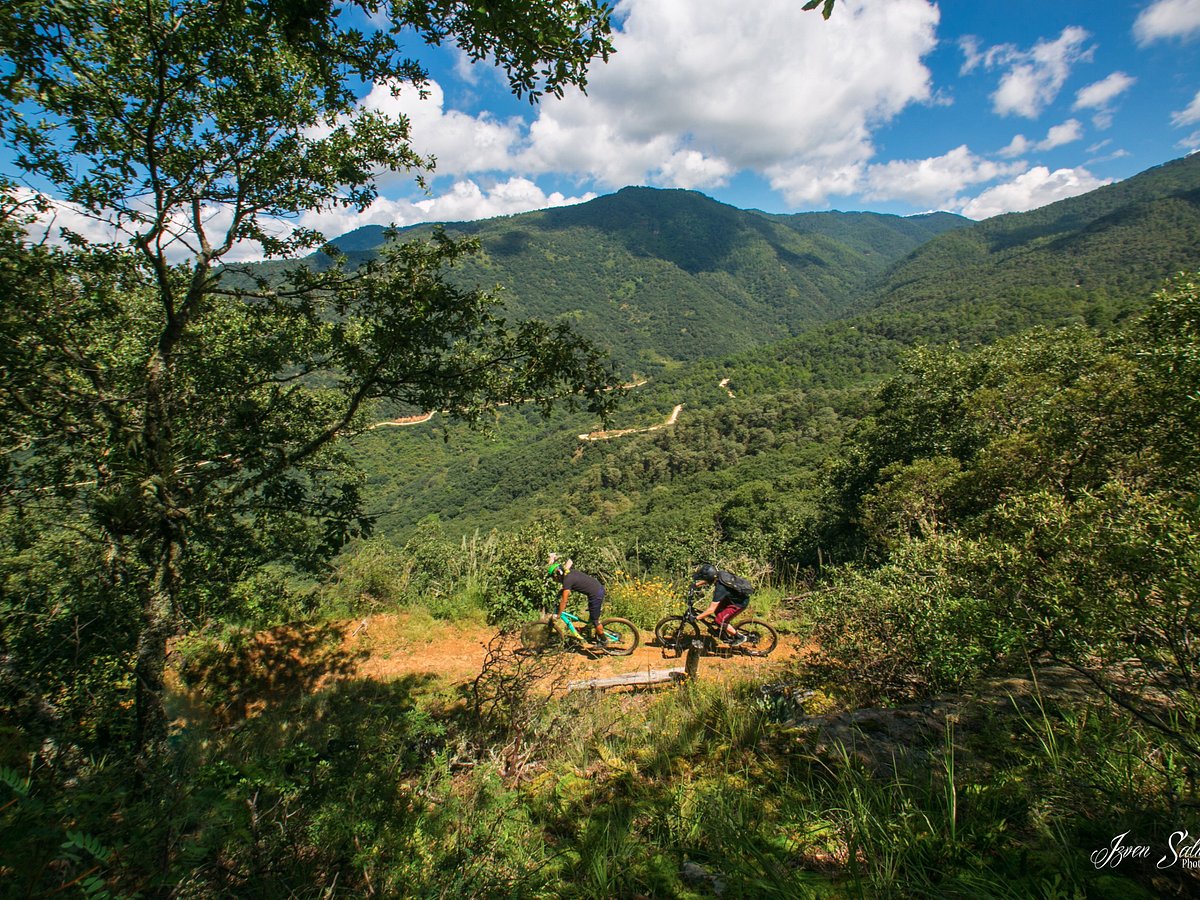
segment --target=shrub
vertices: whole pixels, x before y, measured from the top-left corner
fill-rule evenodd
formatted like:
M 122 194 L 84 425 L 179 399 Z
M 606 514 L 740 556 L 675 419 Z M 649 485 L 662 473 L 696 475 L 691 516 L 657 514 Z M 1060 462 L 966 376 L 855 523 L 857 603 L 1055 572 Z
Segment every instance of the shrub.
M 610 584 L 606 586 L 606 613 L 627 617 L 643 628 L 651 628 L 665 615 L 678 613 L 683 607 L 682 592 L 678 587 L 661 578 L 652 576 L 630 576 L 619 570 Z
M 814 635 L 824 652 L 864 701 L 922 695 L 960 685 L 995 667 L 1024 646 L 1023 633 L 995 609 L 995 595 L 975 575 L 1004 564 L 1005 548 L 988 547 L 951 534 L 925 540 L 904 540 L 894 547 L 889 563 L 869 572 L 848 566 L 838 571 L 829 587 L 813 593 L 810 608 Z

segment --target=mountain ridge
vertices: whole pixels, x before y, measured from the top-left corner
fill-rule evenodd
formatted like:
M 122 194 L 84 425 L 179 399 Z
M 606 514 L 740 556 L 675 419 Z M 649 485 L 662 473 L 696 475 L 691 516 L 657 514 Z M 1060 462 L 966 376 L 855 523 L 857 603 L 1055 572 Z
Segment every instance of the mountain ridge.
M 999 223 L 975 223 L 931 238 L 887 269 L 857 310 L 801 328 L 798 334 L 679 364 L 629 396 L 612 427 L 624 429 L 663 421 L 674 405 L 686 404 L 675 428 L 582 445 L 576 437 L 596 424 L 567 414 L 540 425 L 531 412 L 506 413 L 492 440 L 458 431 L 449 445 L 432 433 L 374 434 L 365 450 L 382 532 L 405 535 L 422 516 L 438 515 L 456 534 L 539 516 L 554 508 L 595 530 L 624 529 L 648 540 L 685 520 L 744 518 L 783 490 L 810 491 L 814 472 L 845 430 L 868 410 L 872 386 L 893 370 L 904 348 L 920 343 L 978 345 L 1032 326 L 1083 324 L 1100 329 L 1112 328 L 1147 304 L 1150 294 L 1186 260 L 1199 261 L 1200 156 L 1184 165 L 1158 168 L 1101 197 L 1070 198 L 1047 212 L 1012 214 Z M 849 225 L 851 218 L 799 219 L 799 224 Z M 1131 273 L 1131 256 L 1143 271 Z
M 776 215 L 738 209 L 694 191 L 629 187 L 584 203 L 470 222 L 427 223 L 390 231 L 379 226 L 363 226 L 331 241 L 354 261 L 368 259 L 388 240 L 421 237 L 440 227 L 450 234 L 479 240 L 480 253 L 463 261 L 449 277 L 463 285 L 499 285 L 514 316 L 567 322 L 585 336 L 610 348 L 617 363 L 628 371 L 652 372 L 694 359 L 719 356 L 793 336 L 809 326 L 836 318 L 875 277 L 932 237 L 970 222 L 950 214 L 908 218 L 886 214 L 825 212 Z

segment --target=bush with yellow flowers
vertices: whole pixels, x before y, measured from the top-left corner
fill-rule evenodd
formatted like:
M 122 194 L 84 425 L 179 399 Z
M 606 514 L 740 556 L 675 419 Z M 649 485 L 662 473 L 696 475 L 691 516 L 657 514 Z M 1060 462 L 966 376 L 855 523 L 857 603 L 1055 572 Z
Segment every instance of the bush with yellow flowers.
M 684 588 L 657 577 L 643 575 L 637 576 L 617 570 L 606 587 L 605 615 L 622 616 L 628 618 L 640 627 L 650 629 L 664 616 L 681 612 L 684 606 Z

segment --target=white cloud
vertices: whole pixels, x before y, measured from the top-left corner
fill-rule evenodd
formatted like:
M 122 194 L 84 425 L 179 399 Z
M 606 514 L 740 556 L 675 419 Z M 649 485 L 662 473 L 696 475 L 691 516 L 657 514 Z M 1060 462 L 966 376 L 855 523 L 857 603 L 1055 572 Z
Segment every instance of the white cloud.
M 40 202 L 46 207 L 37 211 L 25 226 L 26 233 L 32 241 L 44 241 L 53 245 L 63 245 L 62 233 L 64 229 L 82 237 L 90 243 L 100 244 L 125 242 L 129 236 L 122 233 L 111 218 L 96 216 L 86 212 L 79 206 L 38 194 L 25 188 L 16 188 L 14 194 L 27 212 L 34 213 L 35 203 Z
M 861 163 L 843 166 L 829 165 L 789 164 L 785 166 L 768 167 L 765 173 L 772 187 L 782 193 L 788 202 L 797 206 L 822 204 L 831 196 L 851 196 L 860 190 L 865 168 Z
M 1177 127 L 1181 127 L 1193 124 L 1200 121 L 1200 92 L 1197 93 L 1187 108 L 1177 111 L 1172 114 L 1172 123 Z
M 1139 44 L 1144 45 L 1160 39 L 1180 38 L 1185 40 L 1200 31 L 1200 0 L 1158 0 L 1138 14 L 1133 28 L 1134 36 Z
M 984 183 L 1020 170 L 1023 165 L 997 163 L 974 155 L 965 144 L 941 156 L 919 160 L 894 161 L 868 167 L 862 187 L 865 198 L 876 200 L 901 200 L 926 208 L 944 208 L 952 204 L 956 196 L 969 185 Z
M 1046 151 L 1079 140 L 1083 135 L 1083 127 L 1077 119 L 1070 119 L 1065 122 L 1049 129 L 1045 138 L 1035 143 L 1027 138 L 1022 134 L 1017 134 L 1006 147 L 998 151 L 998 155 L 1004 158 L 1012 158 L 1036 151 Z
M 1078 91 L 1073 105 L 1073 109 L 1106 109 L 1115 98 L 1126 91 L 1135 83 L 1136 79 L 1123 72 L 1117 71 L 1099 81 L 1086 86 Z
M 1034 147 L 1033 143 L 1022 134 L 1017 134 L 1007 146 L 997 153 L 1002 157 L 1009 158 L 1020 156 L 1030 151 Z
M 1045 139 L 1036 146 L 1038 150 L 1049 150 L 1079 140 L 1083 134 L 1082 124 L 1077 119 L 1071 119 L 1059 125 L 1050 128 Z
M 305 227 L 317 229 L 331 238 L 368 224 L 405 226 L 425 222 L 469 221 L 579 203 L 595 198 L 595 194 L 589 193 L 576 197 L 568 197 L 559 192 L 546 193 L 529 179 L 514 177 L 485 189 L 469 178 L 457 181 L 447 193 L 421 200 L 391 199 L 381 196 L 362 212 L 339 207 L 305 213 L 299 223 Z
M 359 103 L 360 108 L 376 111 L 392 117 L 407 116 L 411 125 L 411 144 L 417 153 L 436 156 L 438 175 L 458 175 L 509 168 L 514 146 L 522 139 L 519 121 L 500 122 L 487 113 L 476 117 L 445 107 L 444 90 L 435 80 L 425 85 L 426 98 L 422 99 L 419 90 L 408 84 L 394 91 L 390 84 L 377 84 Z
M 40 198 L 46 206 L 24 229 L 31 240 L 61 246 L 66 244 L 62 234 L 63 230 L 76 234 L 92 244 L 129 244 L 137 225 L 126 220 L 119 225 L 116 210 L 97 215 L 69 202 L 58 200 L 43 194 Z M 178 209 L 168 222 L 162 246 L 169 263 L 181 263 L 194 259 L 199 249 L 191 216 Z M 209 240 L 214 246 L 222 242 L 233 220 L 232 209 L 226 205 L 206 205 L 201 208 L 201 219 Z M 223 263 L 263 258 L 262 247 L 256 242 L 244 241 L 233 246 L 222 258 Z M 268 232 L 283 237 L 293 229 L 286 221 L 263 218 L 261 222 Z M 16 194 L 21 201 L 32 201 L 37 195 L 22 187 Z M 153 211 L 148 203 L 131 203 L 130 207 L 150 215 Z
M 1120 71 L 1111 74 L 1102 80 L 1086 86 L 1077 92 L 1073 109 L 1095 109 L 1092 119 L 1093 125 L 1098 129 L 1106 129 L 1111 126 L 1113 119 L 1111 104 L 1135 83 L 1136 79 Z
M 524 178 L 514 177 L 485 191 L 472 181 L 466 180 L 456 182 L 451 191 L 441 196 L 413 203 L 415 218 L 409 221 L 463 221 L 509 215 L 540 209 L 574 204 L 594 198 L 596 194 L 590 193 L 580 197 L 567 197 L 559 192 L 547 194 L 533 182 Z
M 959 73 L 961 75 L 969 74 L 984 62 L 984 56 L 980 49 L 980 44 L 978 38 L 971 35 L 959 37 L 958 44 L 964 56 L 964 61 Z
M 735 171 L 747 168 L 767 172 L 772 184 L 792 199 L 821 196 L 826 178 L 811 178 L 812 170 L 859 165 L 873 156 L 872 131 L 912 103 L 932 103 L 931 76 L 921 59 L 935 47 L 939 12 L 929 0 L 890 0 L 885 4 L 847 0 L 828 22 L 804 11 L 792 0 L 764 0 L 748 5 L 736 0 L 623 0 L 618 7 L 622 29 L 613 37 L 617 52 L 608 64 L 590 71 L 588 94 L 544 100 L 517 169 L 529 173 L 555 171 L 590 176 L 611 187 L 648 182 L 669 186 L 704 187 L 723 183 Z
M 721 159 L 707 156 L 695 150 L 679 150 L 659 167 L 660 179 L 664 182 L 680 188 L 687 189 L 725 184 L 733 171 L 732 165 Z
M 304 212 L 298 220 L 299 226 L 318 230 L 330 239 L 357 228 L 371 224 L 404 226 L 426 222 L 471 221 L 584 202 L 597 196 L 592 192 L 570 198 L 558 191 L 547 193 L 529 179 L 513 177 L 485 188 L 470 179 L 459 180 L 445 193 L 421 200 L 393 199 L 381 196 L 363 211 L 338 206 Z M 109 220 L 89 215 L 73 205 L 47 198 L 51 208 L 26 229 L 32 240 L 62 244 L 61 229 L 66 228 L 94 243 L 125 242 L 129 236 Z M 202 216 L 213 240 L 219 239 L 233 219 L 227 206 L 204 207 Z M 258 260 L 265 258 L 258 242 L 244 241 L 234 246 L 222 259 L 228 263 Z M 259 221 L 271 233 L 284 239 L 296 227 L 290 220 L 264 218 Z M 195 251 L 182 240 L 174 240 L 167 248 L 170 261 L 181 262 L 193 257 Z M 173 231 L 186 238 L 191 232 L 191 223 L 182 216 Z M 22 199 L 32 199 L 32 192 L 22 191 Z
M 1092 49 L 1084 46 L 1089 36 L 1087 30 L 1072 25 L 1064 29 L 1059 38 L 1051 42 L 1039 41 L 1031 50 L 1024 52 L 1006 46 L 995 48 L 984 56 L 991 68 L 1003 66 L 1008 68 L 992 96 L 994 111 L 1001 115 L 1013 114 L 1035 119 L 1057 96 L 1075 63 L 1091 59 Z
M 1032 168 L 1006 183 L 989 188 L 974 198 L 961 203 L 960 211 L 965 216 L 978 220 L 1005 213 L 1026 211 L 1063 199 L 1085 193 L 1112 182 L 1112 179 L 1098 179 L 1084 168 L 1060 169 L 1051 172 L 1048 168 L 1040 166 Z

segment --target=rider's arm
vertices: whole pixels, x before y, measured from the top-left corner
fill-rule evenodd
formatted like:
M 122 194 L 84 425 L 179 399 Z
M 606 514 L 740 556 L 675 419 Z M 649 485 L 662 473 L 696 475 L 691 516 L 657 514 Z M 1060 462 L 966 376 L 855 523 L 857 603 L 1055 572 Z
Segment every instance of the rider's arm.
M 565 611 L 567 605 L 569 593 L 570 593 L 569 589 L 563 588 L 561 594 L 558 611 L 559 616 Z

